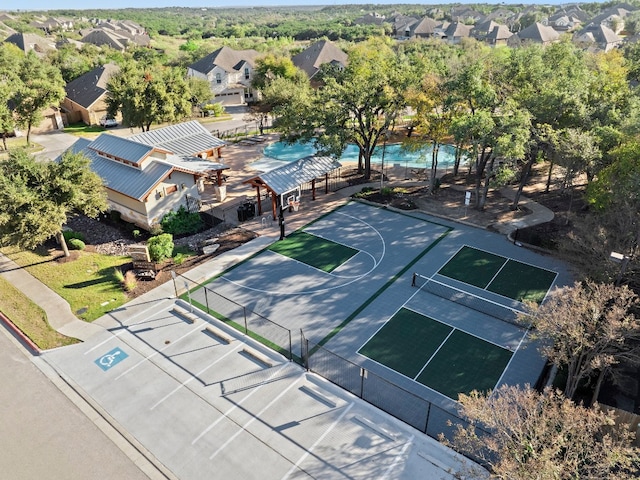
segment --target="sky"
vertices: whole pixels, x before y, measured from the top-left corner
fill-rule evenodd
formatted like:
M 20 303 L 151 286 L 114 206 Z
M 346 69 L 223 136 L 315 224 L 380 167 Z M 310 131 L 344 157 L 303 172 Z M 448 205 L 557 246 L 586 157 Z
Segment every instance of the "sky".
M 371 4 L 443 4 L 447 1 L 402 0 L 319 0 L 315 1 L 293 0 L 110 0 L 99 2 L 84 0 L 25 0 L 21 2 L 12 2 L 11 10 L 45 10 L 68 9 L 78 10 L 87 9 L 111 9 L 134 8 L 156 8 L 177 6 L 182 7 L 239 7 L 289 5 L 287 6 L 308 5 Z M 479 0 L 474 2 L 461 0 L 454 3 L 489 3 L 496 4 L 501 3 L 550 4 L 561 3 L 561 0 L 509 0 L 505 1 L 487 0 Z

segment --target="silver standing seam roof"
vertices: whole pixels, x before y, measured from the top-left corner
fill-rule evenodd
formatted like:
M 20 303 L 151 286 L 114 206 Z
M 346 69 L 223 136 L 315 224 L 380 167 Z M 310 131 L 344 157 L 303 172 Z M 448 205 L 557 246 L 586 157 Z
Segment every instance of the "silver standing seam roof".
M 153 146 L 146 145 L 127 139 L 104 133 L 91 142 L 90 148 L 98 152 L 107 154 L 117 158 L 129 161 L 137 165 L 153 151 Z
M 168 164 L 159 162 L 153 162 L 144 170 L 102 157 L 93 148 L 93 141 L 81 138 L 67 150 L 76 153 L 82 152 L 90 161 L 91 169 L 101 177 L 106 187 L 142 202 L 148 194 L 174 167 Z
M 330 157 L 322 156 L 309 156 L 284 165 L 246 181 L 245 183 L 249 183 L 255 179 L 259 179 L 278 195 L 286 193 L 291 191 L 303 184 L 320 177 L 329 172 L 342 166 L 338 161 Z
M 196 121 L 190 121 L 133 135 L 127 138 L 133 141 L 147 145 L 164 149 L 179 155 L 195 155 L 224 146 L 226 143 L 211 134 L 206 128 Z

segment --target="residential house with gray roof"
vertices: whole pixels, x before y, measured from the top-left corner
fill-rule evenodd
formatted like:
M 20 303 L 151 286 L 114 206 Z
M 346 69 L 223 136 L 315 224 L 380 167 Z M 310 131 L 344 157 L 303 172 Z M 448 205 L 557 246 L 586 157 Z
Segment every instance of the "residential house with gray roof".
M 469 38 L 473 27 L 472 25 L 467 25 L 457 21 L 449 24 L 444 30 L 442 38 L 448 43 L 453 44 L 458 44 L 464 38 Z
M 254 92 L 251 87 L 256 60 L 260 55 L 256 50 L 235 50 L 224 46 L 189 66 L 187 70 L 187 76 L 204 79 L 209 82 L 214 101 L 226 105 L 246 104 L 254 99 Z
M 205 142 L 209 145 L 223 143 L 207 132 L 210 139 L 198 138 L 203 132 L 193 125 L 181 124 L 147 132 L 128 139 L 104 133 L 94 140 L 80 138 L 69 150 L 75 153 L 80 152 L 89 157 L 91 169 L 101 177 L 106 188 L 109 210 L 120 212 L 122 218 L 147 230 L 159 224 L 164 215 L 183 206 L 191 211 L 197 211 L 205 178 L 217 175 L 228 167 L 221 163 L 208 160 L 185 153 L 179 153 L 154 145 L 155 143 L 169 145 L 182 152 L 202 149 Z
M 509 38 L 509 45 L 515 45 L 527 42 L 539 43 L 545 45 L 558 41 L 560 37 L 560 33 L 559 33 L 551 27 L 542 24 L 538 22 L 536 22 Z
M 619 47 L 624 40 L 612 30 L 604 25 L 592 25 L 587 27 L 574 35 L 573 41 L 589 48 L 595 48 L 606 52 L 612 49 Z
M 340 69 L 344 69 L 348 62 L 348 55 L 333 43 L 327 40 L 322 40 L 312 44 L 300 53 L 293 56 L 292 61 L 294 65 L 305 72 L 310 79 L 314 77 L 320 69 L 323 64 L 331 64 Z
M 14 33 L 4 40 L 4 42 L 12 43 L 22 50 L 25 54 L 32 51 L 40 57 L 45 56 L 48 51 L 56 50 L 54 42 L 42 36 L 32 33 Z
M 100 118 L 107 114 L 106 95 L 107 97 L 107 83 L 113 74 L 119 71 L 119 67 L 112 62 L 94 69 L 68 83 L 65 88 L 66 94 L 65 98 L 62 103 L 62 110 L 67 116 L 68 123 L 73 123 L 82 122 L 88 125 L 95 125 L 99 124 Z
M 439 25 L 436 21 L 428 17 L 424 17 L 423 19 L 416 23 L 410 26 L 407 37 L 412 38 L 432 38 L 438 36 L 436 31 Z
M 494 46 L 503 45 L 507 45 L 510 39 L 513 35 L 513 33 L 509 31 L 508 27 L 505 25 L 498 25 L 493 28 L 493 30 L 485 37 L 484 41 L 489 44 Z

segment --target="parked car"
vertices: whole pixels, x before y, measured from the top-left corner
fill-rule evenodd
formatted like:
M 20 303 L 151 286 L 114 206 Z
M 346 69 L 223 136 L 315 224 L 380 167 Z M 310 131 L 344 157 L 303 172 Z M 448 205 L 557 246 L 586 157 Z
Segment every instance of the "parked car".
M 116 119 L 107 116 L 103 116 L 99 121 L 99 122 L 101 126 L 106 128 L 110 127 L 114 127 L 118 125 L 118 123 Z

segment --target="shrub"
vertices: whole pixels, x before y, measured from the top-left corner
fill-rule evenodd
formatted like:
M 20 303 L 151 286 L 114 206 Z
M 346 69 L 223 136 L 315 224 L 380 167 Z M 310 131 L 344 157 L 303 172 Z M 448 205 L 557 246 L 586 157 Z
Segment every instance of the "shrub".
M 68 242 L 72 239 L 78 239 L 84 242 L 85 240 L 84 234 L 80 232 L 70 231 L 63 231 L 63 235 L 64 239 Z
M 173 260 L 174 264 L 179 265 L 180 265 L 187 259 L 193 255 L 186 253 L 181 252 L 174 255 Z
M 132 232 L 134 239 L 138 239 L 141 235 L 141 234 L 140 230 L 136 229 L 135 228 Z
M 174 248 L 173 237 L 170 233 L 165 233 L 150 238 L 147 243 L 151 260 L 155 262 L 160 262 L 171 257 Z
M 77 238 L 71 238 L 67 243 L 69 248 L 73 250 L 84 250 L 85 246 L 86 246 L 84 242 L 81 240 Z
M 176 235 L 183 234 L 191 234 L 199 231 L 203 228 L 204 223 L 199 213 L 189 213 L 184 206 L 180 206 L 178 210 L 169 212 L 162 218 L 161 223 L 162 230 L 164 232 Z
M 130 292 L 134 290 L 136 288 L 137 284 L 137 279 L 135 274 L 132 270 L 128 270 L 130 271 L 127 271 L 124 277 L 123 284 L 125 291 Z
M 206 115 L 211 116 L 219 117 L 225 113 L 225 109 L 224 108 L 221 104 L 217 103 L 212 103 L 214 104 L 205 104 L 202 108 L 202 110 L 206 112 Z
M 393 192 L 393 189 L 389 187 L 383 187 L 381 190 L 381 194 L 384 196 L 391 196 Z
M 121 283 L 124 283 L 124 275 L 121 269 L 117 268 L 114 268 L 114 276 L 117 281 Z

